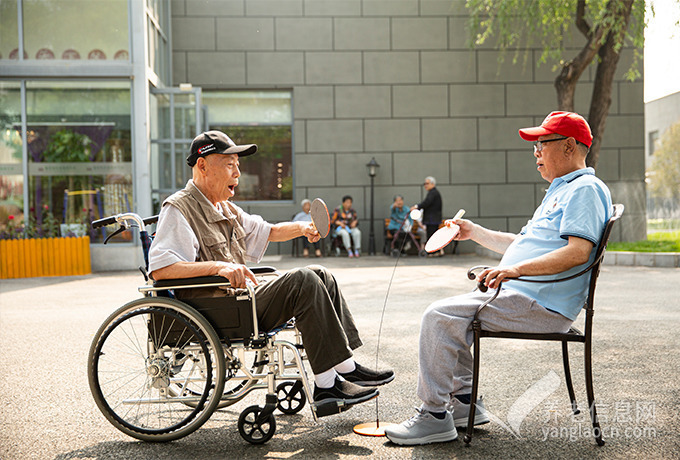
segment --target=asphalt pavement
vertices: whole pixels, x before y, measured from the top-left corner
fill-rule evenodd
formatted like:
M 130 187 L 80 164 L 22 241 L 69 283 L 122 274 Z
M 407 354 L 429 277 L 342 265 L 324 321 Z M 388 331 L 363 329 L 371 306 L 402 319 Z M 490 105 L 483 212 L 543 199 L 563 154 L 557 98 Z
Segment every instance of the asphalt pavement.
M 354 434 L 351 428 L 362 422 L 400 422 L 415 414 L 419 325 L 422 312 L 434 300 L 470 291 L 475 285 L 465 277 L 466 268 L 480 264 L 494 264 L 494 260 L 468 255 L 437 258 L 402 257 L 394 271 L 395 260 L 385 256 L 313 259 L 271 258 L 264 263 L 284 269 L 319 261 L 333 271 L 352 310 L 366 344 L 355 353 L 358 362 L 396 369 L 396 380 L 381 389 L 380 398 L 340 414 L 314 421 L 308 408 L 293 416 L 276 415 L 277 429 L 273 438 L 261 447 L 248 444 L 238 435 L 237 420 L 244 407 L 264 402 L 264 393 L 252 393 L 237 404 L 215 412 L 203 427 L 181 440 L 159 444 L 140 442 L 119 432 L 101 415 L 90 393 L 87 375 L 87 352 L 97 328 L 114 309 L 141 296 L 136 288 L 143 283 L 139 272 L 101 273 L 77 277 L 0 280 L 0 459 L 253 459 L 367 459 L 446 458 L 557 459 L 680 458 L 680 334 L 680 268 L 603 266 L 597 293 L 593 357 L 595 392 L 606 445 L 598 448 L 591 436 L 583 380 L 582 346 L 572 344 L 572 369 L 577 397 L 583 409 L 579 416 L 570 415 L 559 344 L 487 339 L 482 342 L 481 392 L 494 421 L 477 429 L 471 446 L 465 447 L 461 436 L 454 442 L 413 447 L 398 447 L 382 437 L 364 437 Z M 382 334 L 377 339 L 382 318 Z

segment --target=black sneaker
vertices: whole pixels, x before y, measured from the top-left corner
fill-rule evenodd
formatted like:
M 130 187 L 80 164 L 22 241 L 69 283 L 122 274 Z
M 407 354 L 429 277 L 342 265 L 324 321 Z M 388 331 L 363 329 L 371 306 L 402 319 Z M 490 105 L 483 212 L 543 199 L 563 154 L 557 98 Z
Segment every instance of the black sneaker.
M 347 373 L 339 373 L 344 379 L 357 385 L 366 387 L 367 386 L 377 386 L 386 384 L 392 381 L 395 376 L 393 370 L 379 371 L 369 369 L 357 363 L 354 371 Z
M 341 405 L 349 406 L 367 401 L 378 396 L 379 392 L 376 388 L 370 388 L 362 387 L 347 381 L 336 378 L 334 386 L 330 388 L 320 388 L 315 385 L 314 394 L 314 403 L 318 405 L 328 403 L 338 403 Z

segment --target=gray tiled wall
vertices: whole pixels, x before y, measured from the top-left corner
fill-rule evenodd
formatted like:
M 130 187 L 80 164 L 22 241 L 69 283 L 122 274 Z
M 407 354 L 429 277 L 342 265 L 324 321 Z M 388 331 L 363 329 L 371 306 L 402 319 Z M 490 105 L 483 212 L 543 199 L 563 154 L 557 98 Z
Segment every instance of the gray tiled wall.
M 366 164 L 374 156 L 381 166 L 375 179 L 375 224 L 378 251 L 382 246 L 382 223 L 395 192 L 403 194 L 409 205 L 423 199 L 422 179 L 428 175 L 436 176 L 444 201 L 444 215 L 451 216 L 460 208 L 465 208 L 469 217 L 500 230 L 517 231 L 528 218 L 548 187 L 535 170 L 531 146 L 517 136 L 517 128 L 538 124 L 556 105 L 552 63 L 536 65 L 540 51 L 534 50 L 514 64 L 511 53 L 504 56 L 488 44 L 474 51 L 467 48 L 465 0 L 172 0 L 173 84 L 188 82 L 206 89 L 289 88 L 293 94 L 295 174 L 295 203 L 255 204 L 244 207 L 275 222 L 296 213 L 303 198 L 321 196 L 334 208 L 346 192 L 354 196 L 367 249 L 370 190 Z M 627 82 L 622 75 L 633 57 L 632 49 L 623 49 L 597 174 L 610 184 L 615 201 L 627 205 L 623 223 L 614 238 L 637 239 L 644 237 L 644 132 L 642 82 Z M 576 110 L 587 116 L 594 72 L 593 67 L 584 73 L 576 93 Z M 272 245 L 270 252 L 289 251 L 286 245 Z M 578 32 L 568 45 L 581 46 Z

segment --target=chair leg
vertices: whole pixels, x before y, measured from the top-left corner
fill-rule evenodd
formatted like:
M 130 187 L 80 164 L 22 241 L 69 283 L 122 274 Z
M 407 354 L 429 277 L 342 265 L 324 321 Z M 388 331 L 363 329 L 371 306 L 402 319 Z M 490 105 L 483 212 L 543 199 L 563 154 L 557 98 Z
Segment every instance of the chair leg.
M 566 384 L 571 403 L 573 414 L 578 414 L 581 412 L 578 408 L 574 390 L 572 380 L 570 369 L 568 351 L 568 342 L 564 341 L 562 343 L 562 350 L 564 370 Z
M 586 340 L 584 351 L 585 369 L 586 389 L 590 413 L 596 442 L 599 446 L 603 446 L 605 442 L 602 437 L 602 433 L 596 411 L 593 385 L 592 370 L 591 345 L 590 341 Z
M 474 348 L 473 353 L 473 366 L 472 387 L 470 399 L 470 407 L 468 417 L 468 422 L 464 438 L 464 442 L 467 447 L 471 441 L 474 428 L 474 420 L 476 408 L 476 403 L 478 395 L 479 374 L 480 360 L 480 335 L 481 325 L 477 319 L 473 323 L 473 328 L 474 340 L 473 344 Z

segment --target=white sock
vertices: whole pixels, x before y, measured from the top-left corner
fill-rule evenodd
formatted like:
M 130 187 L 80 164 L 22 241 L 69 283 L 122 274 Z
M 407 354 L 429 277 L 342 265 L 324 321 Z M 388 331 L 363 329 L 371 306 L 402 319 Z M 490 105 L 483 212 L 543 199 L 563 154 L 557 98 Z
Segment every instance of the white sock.
M 336 370 L 332 368 L 319 374 L 314 374 L 315 383 L 317 387 L 322 388 L 330 388 L 334 386 L 335 380 L 337 376 Z
M 345 374 L 351 372 L 353 372 L 356 368 L 356 364 L 353 358 L 349 358 L 335 366 L 334 367 L 334 368 L 337 372 L 341 374 Z

